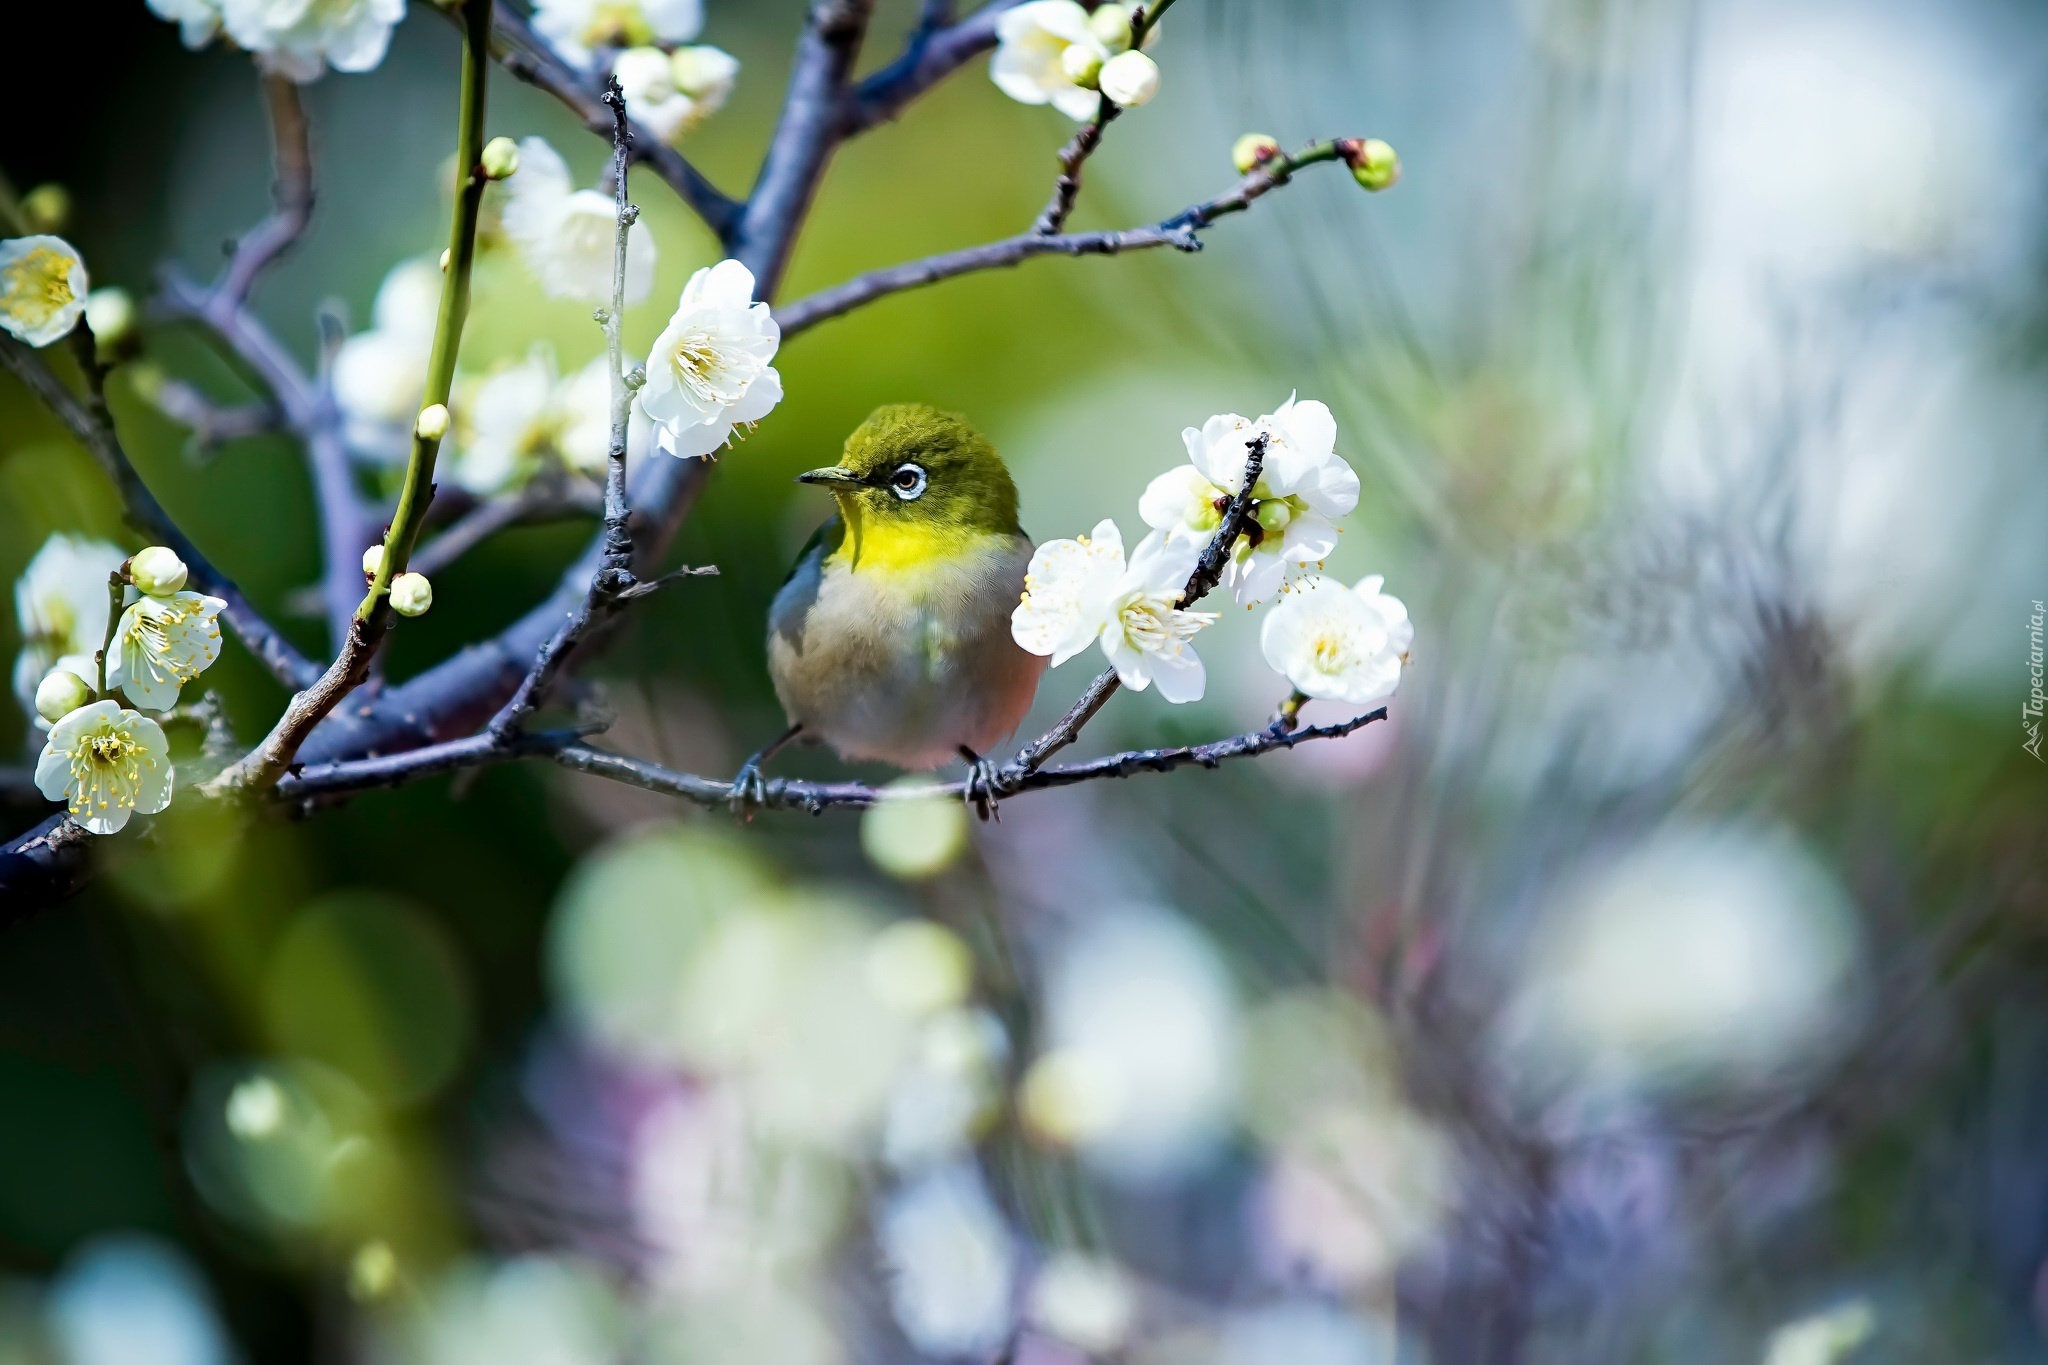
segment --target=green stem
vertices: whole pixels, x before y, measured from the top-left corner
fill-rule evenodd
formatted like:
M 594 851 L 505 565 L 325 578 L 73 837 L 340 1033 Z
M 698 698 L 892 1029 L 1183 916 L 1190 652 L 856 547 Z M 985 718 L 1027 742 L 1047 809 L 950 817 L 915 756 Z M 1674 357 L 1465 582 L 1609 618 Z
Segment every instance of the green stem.
M 1144 9 L 1133 24 L 1132 48 L 1142 48 L 1145 37 L 1156 25 L 1167 9 L 1173 4 L 1175 0 L 1153 0 Z
M 128 581 L 128 564 L 125 560 L 122 565 L 109 575 L 109 611 L 102 646 L 96 658 L 97 667 L 96 694 L 103 700 L 107 694 L 107 666 L 123 609 L 124 589 Z
M 478 216 L 488 178 L 481 168 L 492 0 L 463 0 L 464 50 L 461 80 L 457 164 L 465 176 L 453 212 L 447 263 L 422 409 L 448 402 L 469 299 Z M 356 612 L 357 620 L 367 621 L 388 592 L 391 579 L 404 571 L 433 496 L 433 478 L 441 437 L 425 438 L 416 431 L 403 485 L 384 544 L 382 562 L 372 585 Z

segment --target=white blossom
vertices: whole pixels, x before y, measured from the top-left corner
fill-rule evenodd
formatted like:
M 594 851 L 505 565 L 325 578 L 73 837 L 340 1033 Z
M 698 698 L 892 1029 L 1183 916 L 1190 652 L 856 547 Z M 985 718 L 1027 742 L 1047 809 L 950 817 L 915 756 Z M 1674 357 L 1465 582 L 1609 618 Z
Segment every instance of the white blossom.
M 629 114 L 664 142 L 675 143 L 721 107 L 731 90 L 738 72 L 738 61 L 719 49 L 709 46 L 680 49 L 673 56 L 655 47 L 638 47 L 619 53 L 612 68 L 627 101 Z
M 407 447 L 406 437 L 422 401 L 438 315 L 442 275 L 433 261 L 418 257 L 395 265 L 380 285 L 373 306 L 373 327 L 345 338 L 336 355 L 332 377 L 335 400 L 343 415 L 346 440 L 357 450 L 399 458 Z
M 1101 67 L 1097 79 L 1102 94 L 1119 106 L 1129 108 L 1143 105 L 1156 96 L 1160 83 L 1159 69 L 1154 59 L 1139 51 L 1128 51 L 1112 57 Z
M 611 436 L 611 370 L 607 356 L 599 355 L 574 374 L 564 378 L 556 389 L 556 402 L 559 412 L 559 428 L 556 438 L 556 450 L 569 467 L 594 478 L 603 478 L 608 466 Z M 630 411 L 627 447 L 629 463 L 643 458 L 652 445 L 653 427 L 636 396 Z
M 564 59 L 580 67 L 589 67 L 595 47 L 627 48 L 657 44 L 676 45 L 695 39 L 703 24 L 702 0 L 538 0 L 533 9 L 534 27 Z
M 233 43 L 255 54 L 262 67 L 302 83 L 316 79 L 326 66 L 342 72 L 366 72 L 380 64 L 388 48 L 393 27 L 404 18 L 406 0 L 220 0 L 222 26 Z
M 32 707 L 37 687 L 52 668 L 81 657 L 88 662 L 82 677 L 96 674 L 89 661 L 104 641 L 110 603 L 109 578 L 126 557 L 123 551 L 108 543 L 62 533 L 53 534 L 31 560 L 15 587 L 17 625 L 24 644 L 13 673 L 14 689 L 25 707 Z
M 781 334 L 767 304 L 754 301 L 754 277 L 742 263 L 729 259 L 695 272 L 682 292 L 676 311 L 654 344 L 638 399 L 657 428 L 657 448 L 681 458 L 707 456 L 731 440 L 735 426 L 753 424 L 765 417 L 782 398 L 780 375 L 772 365 Z
M 221 26 L 221 9 L 219 0 L 146 0 L 149 11 L 161 19 L 180 25 L 181 42 L 189 49 L 197 50 L 205 46 L 218 32 Z
M 81 255 L 64 239 L 50 235 L 34 235 L 0 241 L 0 326 L 28 345 L 41 348 L 61 339 L 73 330 L 84 311 L 90 290 L 88 274 Z
M 1112 54 L 1090 28 L 1088 13 L 1074 0 L 1033 0 L 1004 12 L 997 22 L 998 46 L 989 66 L 992 80 L 1006 95 L 1025 104 L 1049 104 L 1076 121 L 1094 118 L 1101 103 L 1097 91 L 1075 84 L 1064 61 L 1069 47 L 1079 47 L 1104 63 Z
M 217 617 L 227 603 L 222 599 L 187 590 L 163 596 L 142 596 L 125 609 L 118 624 L 107 663 L 107 688 L 124 692 L 132 704 L 156 711 L 175 706 L 181 689 L 217 660 L 221 649 L 221 635 Z
M 450 480 L 479 497 L 499 492 L 525 481 L 556 442 L 559 422 L 555 401 L 556 376 L 552 357 L 544 347 L 534 347 L 525 360 L 500 369 L 486 377 L 468 382 L 456 407 L 461 415 L 459 449 L 449 468 Z
M 1161 537 L 1147 537 L 1126 566 L 1121 533 L 1113 521 L 1104 519 L 1088 537 L 1052 541 L 1038 547 L 1027 570 L 1025 594 L 1012 616 L 1014 638 L 1027 652 L 1050 656 L 1055 667 L 1098 642 L 1124 685 L 1140 692 L 1156 681 L 1161 695 L 1171 704 L 1199 700 L 1205 689 L 1205 667 L 1187 642 L 1197 631 L 1216 620 L 1216 614 L 1183 609 L 1179 604 L 1200 549 Z
M 171 800 L 173 776 L 165 737 L 158 723 L 109 699 L 74 710 L 53 725 L 37 764 L 35 777 L 38 790 L 49 800 L 66 802 L 71 816 L 93 834 L 112 834 L 123 828 L 132 813 L 153 814 L 165 808 Z
M 507 181 L 502 225 L 544 291 L 555 297 L 607 301 L 611 300 L 617 207 L 611 197 L 592 189 L 575 189 L 567 164 L 543 138 L 529 137 L 520 141 L 520 172 Z M 629 228 L 624 293 L 628 305 L 645 298 L 652 288 L 656 259 L 654 240 L 643 222 Z
M 1368 576 L 1351 589 L 1323 575 L 1311 575 L 1293 586 L 1262 622 L 1260 645 L 1266 661 L 1304 695 L 1367 706 L 1381 702 L 1394 695 L 1414 631 L 1403 603 L 1381 592 L 1382 576 Z
M 1250 606 L 1272 595 L 1294 567 L 1321 562 L 1336 548 L 1338 531 L 1335 520 L 1351 512 L 1358 502 L 1359 478 L 1335 451 L 1336 425 L 1326 405 L 1316 401 L 1297 402 L 1292 396 L 1281 408 L 1252 422 L 1236 414 L 1213 415 L 1200 429 L 1186 428 L 1182 434 L 1191 462 L 1154 479 L 1140 500 L 1139 513 L 1158 538 L 1200 545 L 1210 540 L 1244 481 L 1251 441 L 1263 434 L 1266 447 L 1249 524 L 1232 548 L 1223 579 L 1241 605 Z

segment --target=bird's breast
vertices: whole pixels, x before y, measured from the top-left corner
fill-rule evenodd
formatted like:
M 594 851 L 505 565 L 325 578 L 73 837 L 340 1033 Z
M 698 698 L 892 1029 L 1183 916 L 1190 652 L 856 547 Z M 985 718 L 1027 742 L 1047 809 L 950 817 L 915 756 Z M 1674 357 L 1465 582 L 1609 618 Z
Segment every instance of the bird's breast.
M 1021 537 L 991 537 L 912 564 L 887 556 L 818 553 L 803 562 L 778 595 L 770 615 L 769 664 L 777 692 L 789 716 L 851 758 L 878 758 L 909 768 L 932 768 L 951 760 L 962 745 L 984 753 L 1012 734 L 1030 703 L 1045 662 L 1016 646 L 1009 628 L 1032 547 Z

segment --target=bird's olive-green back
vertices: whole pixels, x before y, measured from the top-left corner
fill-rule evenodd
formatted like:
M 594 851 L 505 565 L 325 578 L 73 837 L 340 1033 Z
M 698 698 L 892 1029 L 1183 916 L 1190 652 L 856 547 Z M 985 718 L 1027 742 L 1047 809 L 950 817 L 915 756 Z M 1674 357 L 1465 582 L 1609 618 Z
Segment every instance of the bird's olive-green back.
M 907 521 L 937 531 L 1018 533 L 1018 495 L 1012 479 L 998 452 L 985 436 L 963 418 L 921 403 L 880 406 L 847 438 L 840 466 L 872 482 L 868 487 L 840 493 L 842 500 L 856 500 L 862 513 L 880 522 Z M 886 486 L 891 475 L 907 463 L 922 468 L 928 481 L 920 497 L 905 502 Z

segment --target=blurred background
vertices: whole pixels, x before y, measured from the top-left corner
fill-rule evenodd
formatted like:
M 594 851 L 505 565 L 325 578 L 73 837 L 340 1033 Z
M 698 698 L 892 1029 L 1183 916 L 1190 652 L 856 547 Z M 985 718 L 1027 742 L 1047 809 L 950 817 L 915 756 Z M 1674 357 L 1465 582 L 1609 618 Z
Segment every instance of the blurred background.
M 2036 1361 L 2048 1356 L 2048 787 L 2022 727 L 2031 618 L 2048 590 L 2048 239 L 2043 230 L 2048 12 L 2025 0 L 1184 0 L 1165 24 L 1162 95 L 1117 125 L 1091 170 L 1077 226 L 1146 223 L 1228 186 L 1234 137 L 1384 136 L 1406 161 L 1399 188 L 1371 198 L 1325 167 L 1212 230 L 1203 254 L 1046 261 L 897 297 L 793 340 L 778 357 L 789 399 L 721 464 L 674 554 L 722 570 L 650 600 L 594 674 L 622 717 L 608 744 L 719 777 L 781 727 L 762 661 L 765 605 L 826 504 L 793 483 L 879 402 L 920 399 L 969 414 L 1008 456 L 1040 540 L 1120 518 L 1211 412 L 1268 413 L 1293 391 L 1329 403 L 1365 492 L 1330 571 L 1383 574 L 1418 623 L 1412 665 L 1385 725 L 1267 760 L 1017 798 L 976 829 L 947 804 L 735 822 L 537 764 L 372 795 L 303 823 L 238 827 L 174 808 L 79 898 L 0 937 L 0 1360 L 12 1365 L 198 1365 L 282 1361 L 553 1365 L 1012 1361 L 1019 1365 L 1377 1365 L 1381 1362 Z M 164 259 L 204 273 L 269 204 L 268 136 L 248 59 L 180 48 L 175 30 L 128 1 L 7 20 L 68 85 L 0 94 L 0 165 L 19 186 L 63 182 L 93 279 L 145 293 Z M 308 86 L 320 198 L 312 231 L 258 297 L 276 333 L 310 360 L 320 313 L 362 330 L 385 273 L 442 245 L 454 104 L 454 27 L 416 4 L 379 69 Z M 1004 99 L 979 63 L 835 162 L 782 297 L 876 266 L 1021 230 L 1044 200 L 1066 120 Z M 272 436 L 201 450 L 139 392 L 134 366 L 115 376 L 113 408 L 141 470 L 195 539 L 313 652 L 317 535 L 299 452 Z M 16 383 L 0 383 L 0 575 L 11 581 L 52 531 L 125 539 L 111 490 Z M 395 677 L 503 625 L 544 594 L 590 529 L 579 522 L 510 530 L 436 577 L 436 610 L 394 636 Z M 733 102 L 685 145 L 721 186 L 743 192 L 774 120 L 801 5 L 710 0 L 704 36 L 743 62 Z M 1188 708 L 1123 694 L 1088 732 L 1091 749 L 1214 737 L 1261 724 L 1285 690 L 1235 611 L 1202 640 L 1210 693 Z M 481 263 L 464 367 L 478 376 L 544 345 L 566 375 L 601 350 L 585 306 L 544 300 L 505 251 Z M 626 322 L 644 349 L 713 241 L 652 176 L 633 181 L 660 251 L 656 291 Z M 489 131 L 546 137 L 590 180 L 606 153 L 551 102 L 498 73 Z M 146 363 L 229 403 L 251 391 L 185 331 L 151 329 Z M 246 738 L 274 716 L 281 694 L 233 644 L 210 677 Z M 916 7 L 883 0 L 868 63 L 892 55 Z M 1085 659 L 1049 675 L 1032 729 L 1085 685 Z M 22 716 L 5 709 L 0 744 L 29 753 Z M 828 756 L 795 754 L 783 772 L 844 773 Z M 43 815 L 11 785 L 8 833 Z

